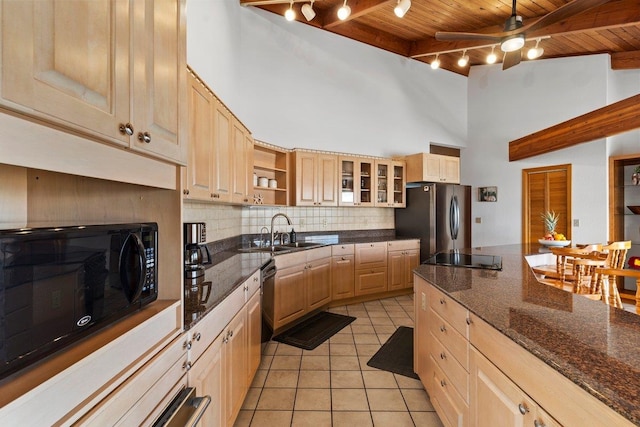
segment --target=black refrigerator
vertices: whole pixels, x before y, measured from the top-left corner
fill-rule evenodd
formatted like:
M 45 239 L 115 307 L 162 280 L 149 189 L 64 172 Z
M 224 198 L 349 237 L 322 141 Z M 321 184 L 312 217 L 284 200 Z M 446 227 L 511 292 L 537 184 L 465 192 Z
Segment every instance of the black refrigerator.
M 464 185 L 436 183 L 415 183 L 407 185 L 406 194 L 406 208 L 395 208 L 395 229 L 397 237 L 420 238 L 420 258 L 422 263 L 432 255 L 438 252 L 448 251 L 471 247 L 471 187 Z

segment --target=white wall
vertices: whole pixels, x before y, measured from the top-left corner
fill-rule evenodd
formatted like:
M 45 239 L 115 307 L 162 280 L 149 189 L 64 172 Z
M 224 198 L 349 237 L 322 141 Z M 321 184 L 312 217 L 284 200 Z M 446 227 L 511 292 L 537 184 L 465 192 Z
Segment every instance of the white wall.
M 434 72 L 426 64 L 411 60 L 296 22 L 286 22 L 283 17 L 251 7 L 241 7 L 237 1 L 217 0 L 187 0 L 187 62 L 252 132 L 255 138 L 289 148 L 300 147 L 342 152 L 387 156 L 427 151 L 429 142 L 452 146 L 465 146 L 467 138 L 467 79 L 454 73 Z

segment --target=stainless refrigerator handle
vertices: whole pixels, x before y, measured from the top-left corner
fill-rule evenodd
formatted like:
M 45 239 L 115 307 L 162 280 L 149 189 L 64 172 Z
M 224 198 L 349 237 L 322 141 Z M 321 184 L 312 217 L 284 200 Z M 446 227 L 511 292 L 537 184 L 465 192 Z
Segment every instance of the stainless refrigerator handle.
M 456 195 L 453 195 L 450 202 L 449 223 L 450 228 L 451 236 L 453 240 L 457 240 L 459 229 L 460 214 L 458 200 Z

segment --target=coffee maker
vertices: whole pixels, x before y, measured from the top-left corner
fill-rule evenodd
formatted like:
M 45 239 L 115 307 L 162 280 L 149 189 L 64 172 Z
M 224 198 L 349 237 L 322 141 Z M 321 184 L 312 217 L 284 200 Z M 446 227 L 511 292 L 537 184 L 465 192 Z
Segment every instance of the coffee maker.
M 205 305 L 209 297 L 211 290 L 211 282 L 205 282 L 205 265 L 211 264 L 211 258 L 210 253 L 206 245 L 206 228 L 205 223 L 184 223 L 184 268 L 185 274 L 184 278 L 186 311 L 196 316 L 205 309 Z M 203 258 L 206 253 L 206 260 Z

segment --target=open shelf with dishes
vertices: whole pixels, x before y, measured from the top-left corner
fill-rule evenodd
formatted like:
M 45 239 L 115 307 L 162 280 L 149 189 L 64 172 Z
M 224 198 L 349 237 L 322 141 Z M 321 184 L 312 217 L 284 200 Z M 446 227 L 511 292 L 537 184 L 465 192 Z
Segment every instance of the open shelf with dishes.
M 260 141 L 256 141 L 254 147 L 253 182 L 253 196 L 255 205 L 265 205 L 286 206 L 289 199 L 289 151 L 279 147 Z

